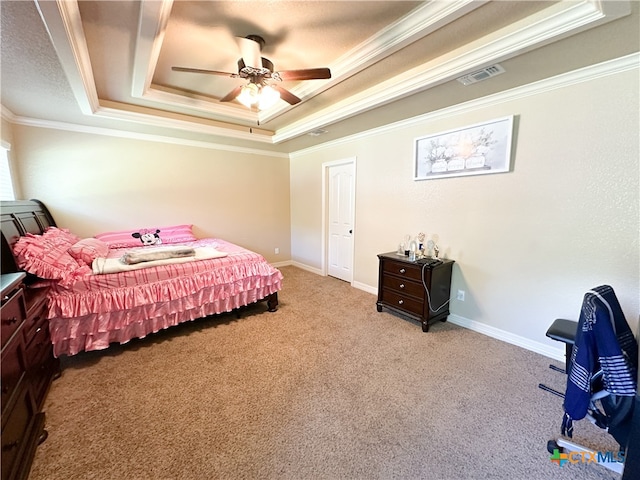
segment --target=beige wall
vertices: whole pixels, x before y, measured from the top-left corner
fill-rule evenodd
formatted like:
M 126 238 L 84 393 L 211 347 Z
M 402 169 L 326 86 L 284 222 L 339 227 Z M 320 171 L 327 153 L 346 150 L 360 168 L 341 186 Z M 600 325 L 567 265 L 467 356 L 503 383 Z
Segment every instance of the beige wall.
M 394 250 L 405 234 L 422 231 L 437 240 L 446 256 L 456 260 L 452 290 L 466 290 L 466 302 L 452 300 L 450 319 L 527 347 L 557 351 L 560 347 L 543 336 L 550 322 L 557 317 L 576 318 L 584 291 L 605 282 L 615 287 L 628 320 L 635 329 L 639 314 L 639 130 L 638 67 L 603 76 L 595 75 L 560 88 L 543 85 L 516 96 L 498 96 L 488 101 L 394 125 L 284 157 L 14 125 L 12 143 L 24 198 L 39 198 L 49 206 L 58 223 L 85 237 L 106 230 L 157 224 L 194 223 L 198 235 L 219 236 L 262 253 L 271 263 L 291 261 L 314 270 L 322 270 L 322 163 L 356 157 L 356 197 L 354 285 L 374 293 L 377 287 L 377 253 Z M 513 169 L 511 173 L 413 182 L 414 138 L 509 115 L 515 115 Z
M 90 236 L 103 231 L 192 222 L 196 236 L 213 236 L 223 238 L 261 253 L 272 263 L 290 258 L 289 169 L 287 156 L 262 155 L 92 134 L 14 125 L 14 141 L 24 198 L 39 198 L 49 207 L 58 224 L 82 236 Z M 276 247 L 280 249 L 280 255 L 273 254 Z
M 314 269 L 322 269 L 322 163 L 357 156 L 354 284 L 372 292 L 377 288 L 378 264 L 376 254 L 394 250 L 405 234 L 427 233 L 429 238 L 436 238 L 446 256 L 455 260 L 451 312 L 460 323 L 479 326 L 527 342 L 539 342 L 543 348 L 561 348 L 543 335 L 553 318 L 577 318 L 583 294 L 590 288 L 604 283 L 614 286 L 630 324 L 635 328 L 639 312 L 639 135 L 638 68 L 548 91 L 544 87 L 532 94 L 507 101 L 498 99 L 490 105 L 465 109 L 456 114 L 408 123 L 291 156 L 292 260 Z M 413 182 L 413 142 L 415 138 L 509 115 L 515 115 L 513 170 L 509 173 Z M 454 300 L 457 289 L 466 290 L 466 302 Z

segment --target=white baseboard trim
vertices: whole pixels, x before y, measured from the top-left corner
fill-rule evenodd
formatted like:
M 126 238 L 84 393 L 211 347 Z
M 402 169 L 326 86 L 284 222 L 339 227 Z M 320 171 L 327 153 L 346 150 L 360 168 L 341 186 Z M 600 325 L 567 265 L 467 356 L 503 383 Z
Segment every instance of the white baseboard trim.
M 351 283 L 353 287 L 359 289 L 377 296 L 378 293 L 377 288 L 364 284 L 360 282 L 355 282 L 355 281 Z
M 293 264 L 291 260 L 286 260 L 288 261 L 283 261 L 279 262 L 271 263 L 271 265 L 277 268 L 282 267 L 294 265 Z
M 307 265 L 296 261 L 292 261 L 288 264 L 296 267 L 316 274 L 322 276 L 324 276 L 324 274 L 321 269 L 320 269 L 313 267 Z
M 556 360 L 563 362 L 565 361 L 565 349 L 551 347 L 543 343 L 532 340 L 491 326 L 453 314 L 450 314 L 447 321 L 459 326 L 466 328 L 491 337 L 526 349 Z
M 522 348 L 526 349 L 561 362 L 565 362 L 565 348 L 555 348 L 543 343 L 532 340 L 467 318 L 453 314 L 449 314 L 447 321 L 454 324 Z M 354 281 L 351 285 L 355 288 L 359 289 L 377 296 L 377 288 L 363 283 Z M 291 262 L 290 264 L 297 267 L 322 276 L 321 270 L 296 262 Z

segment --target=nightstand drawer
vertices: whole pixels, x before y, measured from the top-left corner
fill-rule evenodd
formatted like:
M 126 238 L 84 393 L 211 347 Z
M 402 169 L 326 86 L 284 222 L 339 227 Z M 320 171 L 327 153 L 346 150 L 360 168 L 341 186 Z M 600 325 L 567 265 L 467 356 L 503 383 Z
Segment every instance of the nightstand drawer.
M 384 277 L 383 284 L 383 288 L 396 291 L 398 293 L 404 295 L 409 295 L 417 298 L 422 299 L 424 295 L 424 288 L 421 282 L 419 283 L 409 279 L 396 277 L 388 275 Z
M 400 294 L 391 290 L 383 289 L 382 294 L 382 301 L 390 307 L 394 307 L 419 316 L 423 315 L 423 300 L 417 300 L 409 296 Z
M 422 276 L 420 266 L 415 264 L 410 264 L 406 262 L 387 260 L 383 261 L 383 272 L 405 278 L 421 281 Z

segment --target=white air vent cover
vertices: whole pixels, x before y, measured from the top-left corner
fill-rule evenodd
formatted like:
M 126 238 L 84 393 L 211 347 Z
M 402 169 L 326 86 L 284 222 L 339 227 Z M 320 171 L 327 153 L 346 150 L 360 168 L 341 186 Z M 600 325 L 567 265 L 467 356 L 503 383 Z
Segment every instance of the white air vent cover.
M 504 68 L 498 64 L 495 64 L 478 71 L 477 71 L 461 77 L 457 78 L 459 82 L 466 86 L 489 78 L 506 72 L 505 71 Z
M 311 136 L 319 136 L 328 133 L 328 131 L 323 129 L 318 129 L 308 132 L 308 135 Z

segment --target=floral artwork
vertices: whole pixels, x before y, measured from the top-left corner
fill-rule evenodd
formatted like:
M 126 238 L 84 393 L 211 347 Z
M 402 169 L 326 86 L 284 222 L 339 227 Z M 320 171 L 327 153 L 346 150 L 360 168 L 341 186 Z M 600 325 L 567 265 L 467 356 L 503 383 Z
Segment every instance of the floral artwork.
M 513 120 L 513 116 L 500 119 L 459 129 L 419 138 L 415 142 L 415 159 L 414 180 L 430 179 L 456 176 L 508 172 L 510 167 L 511 143 Z

